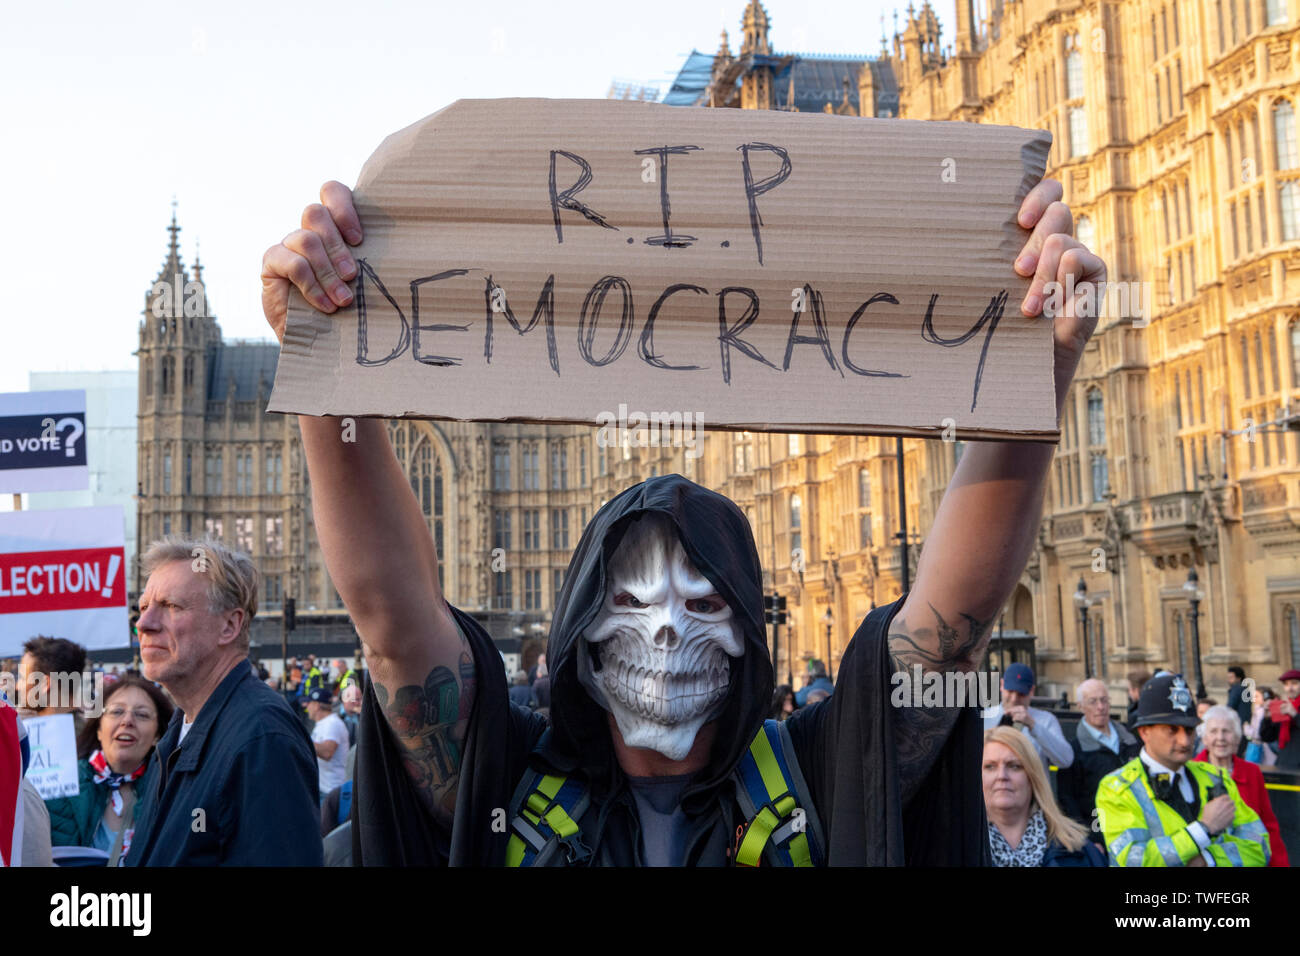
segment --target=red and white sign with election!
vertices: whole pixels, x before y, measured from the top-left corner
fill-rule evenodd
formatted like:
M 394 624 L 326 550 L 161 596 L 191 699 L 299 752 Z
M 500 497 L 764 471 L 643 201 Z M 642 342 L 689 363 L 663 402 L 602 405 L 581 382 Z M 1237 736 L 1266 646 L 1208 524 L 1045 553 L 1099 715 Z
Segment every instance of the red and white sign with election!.
M 123 513 L 120 508 L 102 507 L 0 513 L 0 656 L 17 656 L 24 641 L 37 634 L 71 639 L 92 650 L 127 646 L 126 578 Z

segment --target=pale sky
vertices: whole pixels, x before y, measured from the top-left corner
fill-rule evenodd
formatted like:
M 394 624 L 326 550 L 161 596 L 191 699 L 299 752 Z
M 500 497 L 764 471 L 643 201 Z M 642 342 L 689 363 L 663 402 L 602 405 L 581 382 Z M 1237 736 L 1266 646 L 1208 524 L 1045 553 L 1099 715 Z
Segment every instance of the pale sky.
M 269 338 L 260 307 L 259 265 L 264 250 L 297 227 L 302 209 L 331 177 L 350 184 L 383 137 L 462 97 L 602 98 L 615 78 L 659 87 L 662 96 L 692 47 L 712 53 L 725 26 L 736 50 L 745 0 L 660 0 L 656 2 L 371 2 L 364 5 L 324 0 L 208 2 L 137 0 L 122 4 L 53 1 L 10 8 L 0 39 L 0 174 L 6 187 L 0 257 L 10 290 L 1 308 L 0 392 L 27 390 L 29 370 L 133 369 L 138 325 L 146 294 L 165 256 L 172 199 L 177 199 L 184 262 L 191 267 L 198 240 L 210 302 L 226 337 Z M 773 45 L 780 51 L 877 55 L 883 14 L 906 10 L 906 0 L 766 0 Z M 944 26 L 942 44 L 952 43 L 953 0 L 934 4 Z

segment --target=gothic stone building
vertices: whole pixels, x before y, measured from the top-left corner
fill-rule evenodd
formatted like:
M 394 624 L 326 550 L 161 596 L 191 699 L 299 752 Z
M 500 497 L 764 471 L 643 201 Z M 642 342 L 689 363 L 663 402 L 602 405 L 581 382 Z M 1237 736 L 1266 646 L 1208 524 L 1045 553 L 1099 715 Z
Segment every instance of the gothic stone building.
M 1150 292 L 1147 302 L 1104 318 L 1069 396 L 1036 550 L 998 624 L 999 633 L 1034 645 L 1042 690 L 1060 692 L 1089 674 L 1104 676 L 1119 697 L 1127 670 L 1165 665 L 1194 675 L 1194 632 L 1210 693 L 1222 692 L 1224 667 L 1235 662 L 1266 683 L 1300 659 L 1300 431 L 1286 429 L 1300 403 L 1300 151 L 1294 118 L 1300 87 L 1300 4 L 1295 0 L 993 0 L 980 18 L 970 0 L 957 0 L 956 48 L 944 46 L 930 5 L 913 10 L 875 57 L 824 57 L 777 51 L 761 3 L 745 7 L 739 49 L 691 55 L 665 101 L 685 106 L 777 109 L 1015 124 L 1053 131 L 1048 174 L 1063 182 L 1080 238 L 1107 260 L 1113 280 Z M 574 544 L 596 507 L 647 475 L 678 472 L 732 497 L 750 518 L 771 591 L 788 598 L 790 619 L 776 646 L 778 675 L 798 674 L 809 657 L 829 658 L 832 670 L 863 614 L 901 593 L 900 502 L 894 439 L 711 432 L 694 448 L 604 444 L 590 427 L 405 421 L 390 423 L 390 435 L 438 543 L 448 599 L 480 616 L 502 641 L 543 633 Z M 267 623 L 275 624 L 280 600 L 294 594 L 300 608 L 345 618 L 319 555 L 294 419 L 263 412 L 278 353 L 274 344 L 223 342 L 195 264 L 195 308 L 161 320 L 147 309 L 140 331 L 141 541 L 172 530 L 209 530 L 250 551 L 267 574 Z M 912 569 L 963 445 L 908 439 L 903 452 L 908 564 Z M 174 233 L 160 279 L 183 273 Z M 1194 568 L 1200 597 L 1194 613 L 1186 583 Z
M 999 623 L 1008 633 L 1033 634 L 1041 684 L 1059 692 L 1088 675 L 1103 676 L 1119 696 L 1126 671 L 1167 666 L 1194 675 L 1196 638 L 1209 691 L 1223 693 L 1225 667 L 1238 663 L 1265 684 L 1300 662 L 1300 250 L 1300 169 L 1295 116 L 1300 90 L 1300 4 L 1289 0 L 990 0 L 982 17 L 971 0 L 957 0 L 956 47 L 944 47 L 931 5 L 908 9 L 904 26 L 875 58 L 845 61 L 774 52 L 766 13 L 756 0 L 743 11 L 741 51 L 692 56 L 667 99 L 683 105 L 800 110 L 1019 125 L 1050 130 L 1055 137 L 1046 174 L 1063 182 L 1079 238 L 1108 262 L 1112 282 L 1146 298 L 1105 315 L 1068 397 L 1037 548 Z M 893 440 L 816 437 L 782 457 L 779 439 L 766 438 L 750 479 L 739 452 L 724 484 L 757 509 L 774 530 L 775 583 L 792 595 L 804 654 L 823 607 L 855 615 L 864 603 L 888 601 L 898 592 Z M 907 518 L 923 539 L 962 446 L 905 441 Z M 794 572 L 787 544 L 803 544 L 804 574 Z M 838 68 L 843 93 L 824 80 Z

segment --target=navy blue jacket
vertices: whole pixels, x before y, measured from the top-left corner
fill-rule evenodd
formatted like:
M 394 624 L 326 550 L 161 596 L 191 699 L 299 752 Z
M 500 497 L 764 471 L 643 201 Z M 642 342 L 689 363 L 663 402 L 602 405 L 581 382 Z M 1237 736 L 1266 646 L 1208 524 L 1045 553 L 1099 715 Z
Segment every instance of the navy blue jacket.
M 247 660 L 239 661 L 204 704 L 183 742 L 177 747 L 184 714 L 177 708 L 141 782 L 135 831 L 124 863 L 129 866 L 237 865 L 322 866 L 317 763 L 309 735 L 280 695 L 256 678 Z
M 1106 856 L 1091 840 L 1085 840 L 1080 850 L 1071 852 L 1057 841 L 1050 842 L 1045 852 L 1041 863 L 1041 867 L 1067 867 L 1071 868 L 1090 867 L 1107 867 L 1108 863 Z

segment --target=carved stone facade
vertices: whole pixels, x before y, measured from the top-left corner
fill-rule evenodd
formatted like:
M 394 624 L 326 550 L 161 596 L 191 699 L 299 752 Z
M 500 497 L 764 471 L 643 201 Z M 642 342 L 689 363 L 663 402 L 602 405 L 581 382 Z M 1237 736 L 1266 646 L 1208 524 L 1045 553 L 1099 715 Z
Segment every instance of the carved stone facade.
M 1080 613 L 1071 598 L 1081 577 L 1098 603 L 1087 610 L 1093 629 L 1103 635 L 1100 670 L 1118 695 L 1125 671 L 1162 665 L 1195 673 L 1187 572 L 1196 566 L 1203 596 L 1197 620 L 1203 669 L 1210 692 L 1224 692 L 1224 668 L 1238 663 L 1264 684 L 1300 660 L 1300 431 L 1285 429 L 1300 406 L 1300 170 L 1294 116 L 1300 100 L 1300 6 L 1293 0 L 1036 0 L 986 5 L 994 14 L 977 24 L 970 0 L 958 0 L 957 49 L 937 64 L 920 50 L 929 37 L 920 16 L 894 42 L 902 117 L 1002 123 L 1049 129 L 1055 134 L 1047 175 L 1062 181 L 1082 239 L 1108 262 L 1111 280 L 1130 295 L 1104 318 L 1070 394 L 1044 522 L 1047 533 L 1022 583 L 1032 596 L 1043 679 L 1066 687 L 1084 676 Z
M 1291 0 L 1009 0 L 981 5 L 990 13 L 977 23 L 972 0 L 958 0 L 955 46 L 945 47 L 930 3 L 913 8 L 877 58 L 858 61 L 858 113 L 1019 125 L 1053 132 L 1048 174 L 1063 183 L 1080 238 L 1107 261 L 1115 290 L 1069 395 L 1037 548 L 1002 617 L 1006 628 L 1036 633 L 1041 688 L 1059 693 L 1085 677 L 1083 626 L 1073 595 L 1083 578 L 1095 672 L 1108 680 L 1118 700 L 1126 671 L 1165 665 L 1194 674 L 1188 571 L 1198 568 L 1200 652 L 1209 692 L 1223 694 L 1225 667 L 1239 663 L 1264 684 L 1300 662 L 1300 431 L 1286 428 L 1300 409 L 1300 163 L 1295 114 L 1300 98 L 1300 3 Z M 775 584 L 799 601 L 794 653 L 825 655 L 818 628 L 826 605 L 834 609 L 833 648 L 848 637 L 841 612 L 856 626 L 862 608 L 898 594 L 897 502 L 892 439 L 806 437 L 805 468 L 789 469 L 778 455 L 785 437 L 770 436 L 751 483 L 720 476 L 713 486 L 728 489 L 774 529 L 762 557 L 774 561 Z M 745 106 L 747 83 L 760 71 L 778 91 L 802 62 L 763 35 L 760 54 L 749 25 L 769 22 L 753 0 L 742 18 L 750 54 L 731 55 L 724 42 L 705 90 L 693 92 L 684 69 L 680 103 Z M 908 527 L 924 539 L 961 446 L 906 440 Z M 847 547 L 846 492 L 860 468 L 868 472 L 870 534 Z M 781 528 L 792 495 L 801 496 L 806 571 L 793 573 Z M 838 592 L 821 575 L 832 545 L 840 568 L 869 565 L 877 572 Z M 897 97 L 897 114 L 869 94 L 883 86 Z

